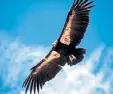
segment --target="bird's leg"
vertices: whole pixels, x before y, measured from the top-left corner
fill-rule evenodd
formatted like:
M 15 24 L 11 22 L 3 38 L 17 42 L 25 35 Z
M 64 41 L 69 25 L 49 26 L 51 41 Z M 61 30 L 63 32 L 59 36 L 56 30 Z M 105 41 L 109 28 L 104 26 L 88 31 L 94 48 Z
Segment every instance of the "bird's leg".
M 70 66 L 73 65 L 73 64 L 77 58 L 72 54 L 73 55 L 69 55 L 69 59 L 68 63 Z
M 52 44 L 53 47 L 56 47 L 57 41 L 56 39 Z

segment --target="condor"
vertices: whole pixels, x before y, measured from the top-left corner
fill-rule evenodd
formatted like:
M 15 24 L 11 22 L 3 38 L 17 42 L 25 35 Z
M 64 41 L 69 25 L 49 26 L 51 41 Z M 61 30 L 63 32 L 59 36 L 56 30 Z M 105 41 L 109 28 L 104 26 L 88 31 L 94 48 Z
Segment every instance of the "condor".
M 89 21 L 89 16 L 90 10 L 93 6 L 93 1 L 83 0 L 74 0 L 74 1 L 70 10 L 67 16 L 66 21 L 64 25 L 63 29 L 60 36 L 59 37 L 55 43 L 54 41 L 52 48 L 49 53 L 45 56 L 45 58 L 41 60 L 38 64 L 31 68 L 32 71 L 31 72 L 24 82 L 23 85 L 24 89 L 25 87 L 26 89 L 25 93 L 27 93 L 28 89 L 30 90 L 30 94 L 34 91 L 34 94 L 36 94 L 36 90 L 39 94 L 39 90 L 42 89 L 42 88 L 45 83 L 46 82 L 54 78 L 58 72 L 62 69 L 62 66 L 65 66 L 66 63 L 71 66 L 76 64 L 82 61 L 84 57 L 85 52 L 86 53 L 85 49 L 76 47 L 81 41 L 87 28 Z

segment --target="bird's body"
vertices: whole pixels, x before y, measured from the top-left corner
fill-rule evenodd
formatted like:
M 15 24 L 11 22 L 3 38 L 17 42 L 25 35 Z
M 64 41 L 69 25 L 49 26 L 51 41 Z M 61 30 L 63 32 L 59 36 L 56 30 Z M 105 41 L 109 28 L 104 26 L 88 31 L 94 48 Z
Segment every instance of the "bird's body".
M 26 94 L 28 90 L 30 87 L 30 94 L 31 94 L 33 89 L 34 93 L 35 94 L 36 94 L 36 88 L 39 94 L 40 87 L 42 90 L 42 87 L 45 83 L 46 82 L 50 80 L 56 76 L 56 75 L 62 68 L 66 63 L 71 66 L 76 64 L 83 60 L 85 52 L 86 52 L 85 49 L 81 48 L 77 48 L 76 46 L 81 42 L 81 40 L 83 37 L 89 22 L 89 16 L 90 8 L 94 6 L 90 5 L 94 2 L 88 2 L 88 0 L 74 0 L 74 2 L 68 14 L 64 27 L 60 36 L 57 40 L 53 45 L 52 49 L 50 51 L 45 57 L 45 58 L 41 60 L 38 64 L 31 68 L 31 70 L 32 70 L 30 74 L 24 82 L 23 85 L 23 87 L 26 87 Z

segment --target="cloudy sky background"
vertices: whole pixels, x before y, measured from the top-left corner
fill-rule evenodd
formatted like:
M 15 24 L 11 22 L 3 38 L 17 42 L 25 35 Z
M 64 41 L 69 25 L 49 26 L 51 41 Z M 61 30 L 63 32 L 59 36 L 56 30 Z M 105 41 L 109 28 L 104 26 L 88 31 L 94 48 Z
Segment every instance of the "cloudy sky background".
M 30 72 L 30 68 L 40 61 L 49 51 L 51 47 L 51 43 L 58 38 L 64 24 L 67 13 L 69 10 L 73 1 L 74 0 L 15 0 L 0 0 L 0 94 L 24 94 L 24 89 L 21 88 L 23 82 L 27 76 Z M 92 9 L 90 17 L 90 23 L 84 38 L 79 46 L 87 49 L 87 53 L 83 61 L 79 64 L 70 68 L 67 64 L 62 70 L 56 77 L 56 78 L 46 84 L 40 94 L 47 94 L 47 92 L 50 94 L 107 94 L 113 94 L 113 89 L 112 91 L 113 83 L 113 75 L 112 77 L 113 71 L 113 37 L 112 39 L 113 31 L 112 27 L 113 23 L 113 0 L 107 0 L 99 1 L 101 0 L 96 0 L 95 3 L 96 6 Z

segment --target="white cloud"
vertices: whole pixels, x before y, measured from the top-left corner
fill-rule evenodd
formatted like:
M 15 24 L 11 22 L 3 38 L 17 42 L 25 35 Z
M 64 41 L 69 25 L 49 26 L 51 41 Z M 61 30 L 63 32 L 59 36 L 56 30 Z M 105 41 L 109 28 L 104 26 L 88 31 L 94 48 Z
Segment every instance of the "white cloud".
M 27 46 L 23 44 L 18 41 L 11 42 L 7 41 L 8 42 L 1 42 L 0 49 L 0 54 L 1 52 L 0 57 L 1 55 L 0 62 L 0 74 L 2 75 L 0 80 L 1 80 L 3 84 L 0 87 L 2 89 L 7 88 L 5 89 L 9 88 L 12 89 L 12 92 L 14 88 L 18 88 L 19 87 L 20 89 L 23 81 L 30 71 L 29 71 L 31 67 L 32 67 L 42 59 L 48 52 L 50 48 L 51 47 L 35 46 Z
M 102 45 L 101 46 L 95 49 L 88 58 L 88 59 L 76 65 L 71 67 L 67 65 L 64 67 L 62 71 L 60 71 L 58 75 L 52 80 L 46 83 L 42 90 L 41 89 L 40 94 L 47 94 L 45 93 L 49 92 L 49 94 L 92 94 L 113 94 L 110 92 L 112 92 L 111 88 L 112 88 L 110 83 L 113 83 L 112 78 L 113 80 L 113 76 L 110 74 L 108 73 L 112 73 L 113 53 L 113 48 L 110 48 L 104 52 L 105 51 L 105 47 L 106 46 Z M 7 87 L 10 88 L 9 93 L 2 93 L 5 94 L 10 94 L 11 92 L 15 92 L 18 94 L 24 94 L 24 90 L 22 89 L 21 88 L 22 83 L 29 73 L 29 69 L 33 66 L 45 56 L 48 52 L 50 48 L 51 47 L 35 46 L 27 46 L 17 41 L 13 41 L 15 42 L 1 43 L 0 50 L 0 57 L 1 55 L 0 62 L 1 66 L 0 67 L 0 72 L 1 76 L 0 80 L 1 80 L 3 84 L 1 86 L 0 84 L 1 90 L 0 89 L 1 93 L 4 88 L 8 89 L 7 88 Z M 94 70 L 98 70 L 97 66 L 101 65 L 100 66 L 102 67 L 101 68 L 95 75 L 93 72 Z M 104 60 L 102 61 L 101 59 L 103 54 L 106 54 L 103 56 Z M 102 64 L 100 65 L 100 62 L 103 62 Z

